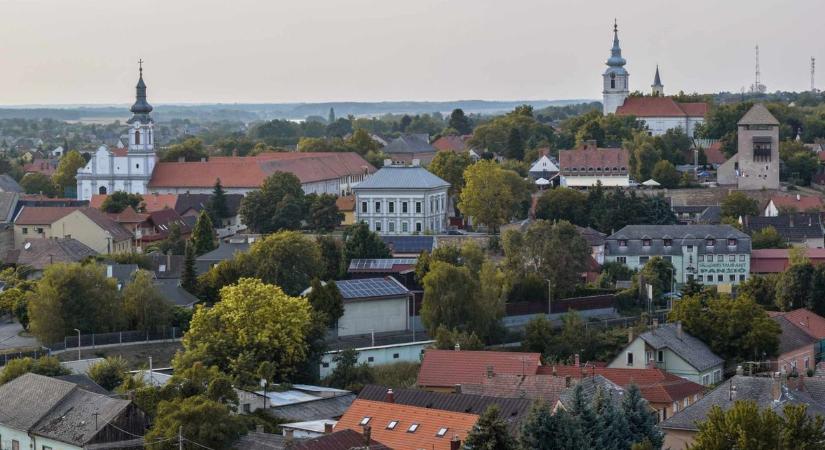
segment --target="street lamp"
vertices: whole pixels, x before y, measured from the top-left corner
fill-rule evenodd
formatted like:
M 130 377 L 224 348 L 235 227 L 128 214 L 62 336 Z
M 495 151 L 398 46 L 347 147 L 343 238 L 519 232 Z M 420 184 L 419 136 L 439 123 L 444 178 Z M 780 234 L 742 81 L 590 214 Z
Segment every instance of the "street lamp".
M 76 330 L 78 337 L 78 355 L 77 360 L 79 361 L 81 358 L 81 331 L 78 329 L 74 329 L 75 332 Z
M 552 292 L 553 294 L 552 287 L 552 282 L 550 279 L 546 279 L 546 280 L 548 284 L 548 319 L 550 319 L 552 312 Z

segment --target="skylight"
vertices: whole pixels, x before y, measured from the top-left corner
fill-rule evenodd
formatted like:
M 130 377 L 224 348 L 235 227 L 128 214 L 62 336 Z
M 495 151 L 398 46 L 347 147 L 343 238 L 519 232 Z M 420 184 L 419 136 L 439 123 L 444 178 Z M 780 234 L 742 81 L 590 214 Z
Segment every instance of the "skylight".
M 390 421 L 386 428 L 390 430 L 394 430 L 398 423 L 398 421 L 394 420 L 392 421 Z
M 365 417 L 364 416 L 360 422 L 361 427 L 362 426 L 366 425 L 370 422 L 371 418 L 372 417 L 366 416 Z
M 444 437 L 446 434 L 448 430 L 448 428 L 446 427 L 441 427 L 436 434 L 437 437 Z
M 414 433 L 417 429 L 419 426 L 419 424 L 418 423 L 414 423 L 412 424 L 411 424 L 407 431 L 409 433 Z

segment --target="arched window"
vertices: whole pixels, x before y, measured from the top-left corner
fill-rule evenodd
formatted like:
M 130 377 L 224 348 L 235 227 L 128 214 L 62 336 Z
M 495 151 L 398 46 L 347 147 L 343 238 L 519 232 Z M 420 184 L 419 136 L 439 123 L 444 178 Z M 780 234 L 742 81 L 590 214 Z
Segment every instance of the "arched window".
M 99 194 L 102 195 L 106 195 L 107 193 L 107 188 L 104 186 L 100 186 L 99 189 Z
M 614 89 L 616 88 L 616 77 L 615 73 L 611 73 L 610 77 L 611 79 L 610 84 L 611 82 L 611 88 Z
M 140 145 L 140 132 L 141 131 L 137 130 L 135 132 L 135 145 Z

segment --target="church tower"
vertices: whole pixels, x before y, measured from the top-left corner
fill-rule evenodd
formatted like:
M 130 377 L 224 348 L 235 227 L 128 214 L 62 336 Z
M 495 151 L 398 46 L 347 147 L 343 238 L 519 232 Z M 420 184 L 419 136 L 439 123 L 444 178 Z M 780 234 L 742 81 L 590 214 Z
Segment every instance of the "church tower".
M 130 126 L 129 133 L 129 142 L 128 149 L 129 153 L 154 153 L 153 119 L 149 115 L 154 108 L 147 102 L 146 85 L 142 77 L 142 59 L 139 63 L 139 78 L 136 88 L 136 101 L 129 110 L 134 114 L 127 122 Z
M 622 57 L 620 44 L 619 44 L 617 23 L 614 20 L 614 35 L 613 46 L 611 50 L 611 55 L 606 64 L 608 68 L 603 75 L 603 112 L 605 115 L 615 113 L 618 107 L 622 105 L 629 94 L 629 75 L 625 68 L 626 60 Z
M 657 65 L 653 83 L 651 86 L 652 90 L 652 96 L 664 96 L 664 87 L 661 81 L 659 71 L 658 65 Z

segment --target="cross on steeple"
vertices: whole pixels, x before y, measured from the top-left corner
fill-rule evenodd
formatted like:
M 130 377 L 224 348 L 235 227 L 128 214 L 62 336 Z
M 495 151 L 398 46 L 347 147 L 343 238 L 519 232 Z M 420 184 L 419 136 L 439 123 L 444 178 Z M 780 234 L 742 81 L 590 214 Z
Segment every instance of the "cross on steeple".
M 142 66 L 143 60 L 141 59 L 143 58 L 139 59 L 138 64 L 139 62 L 139 70 L 141 77 L 142 75 Z
M 618 19 L 614 18 L 614 32 L 617 32 L 618 29 L 617 24 L 617 20 Z

